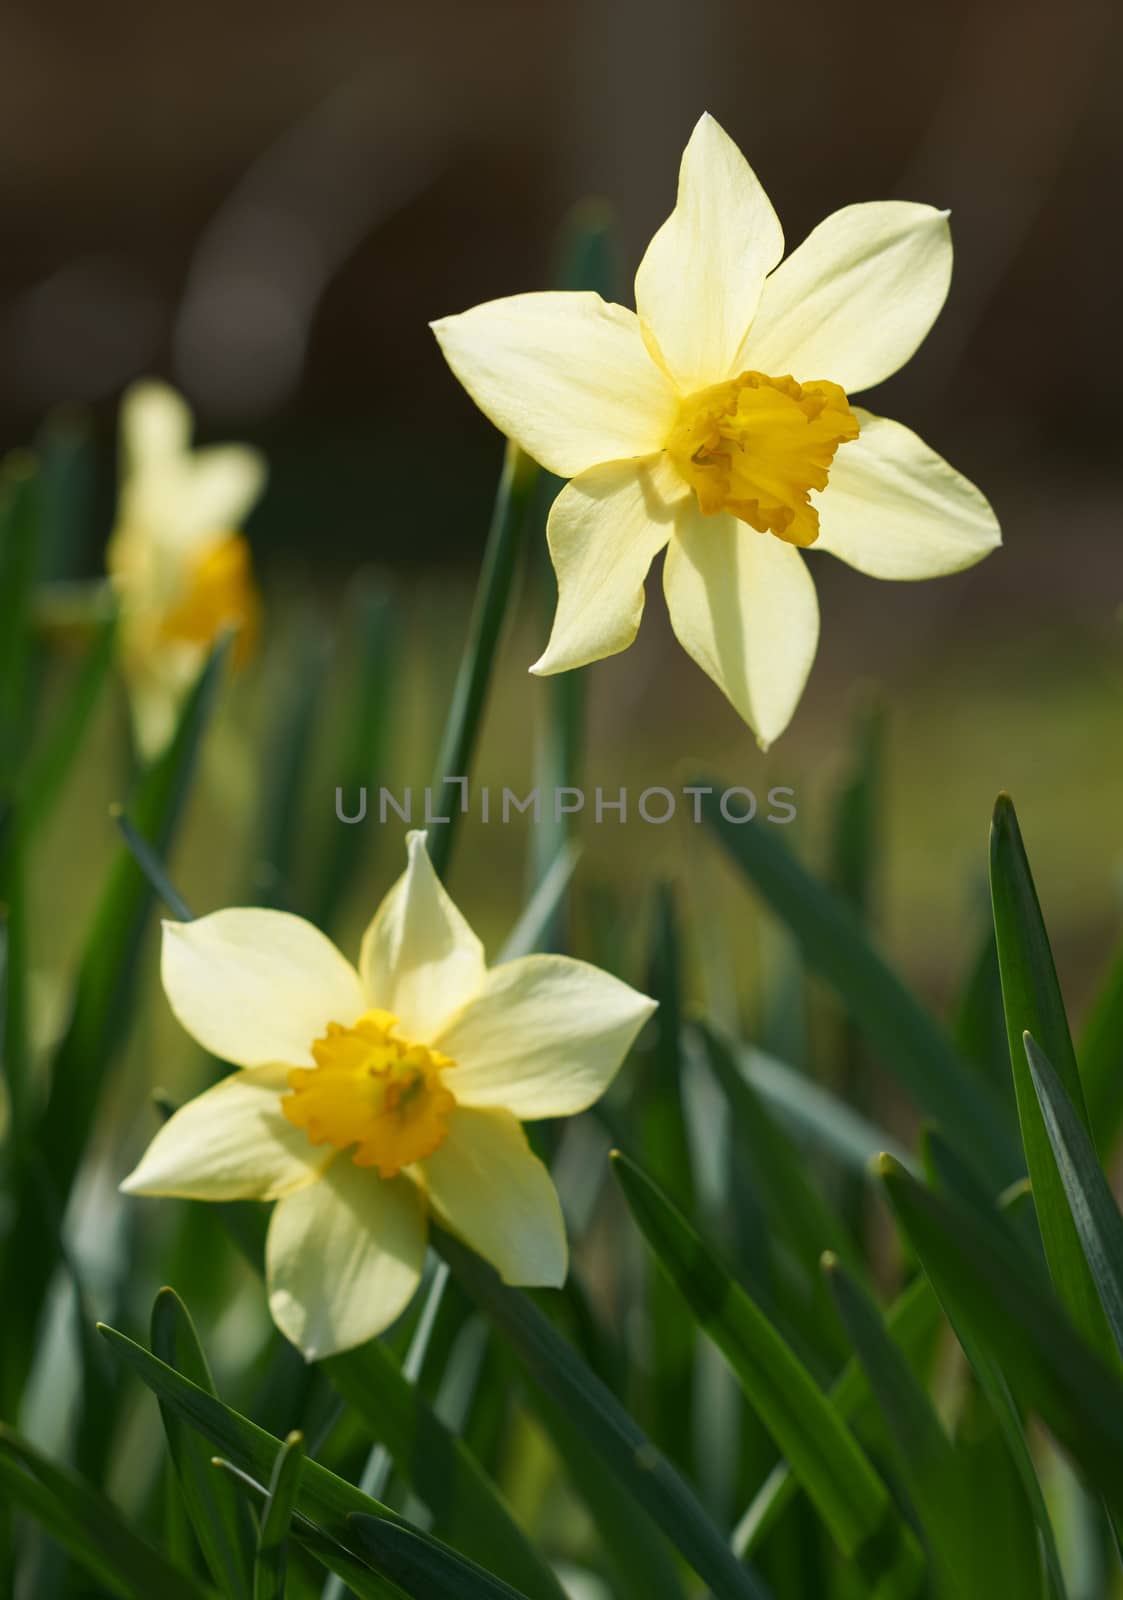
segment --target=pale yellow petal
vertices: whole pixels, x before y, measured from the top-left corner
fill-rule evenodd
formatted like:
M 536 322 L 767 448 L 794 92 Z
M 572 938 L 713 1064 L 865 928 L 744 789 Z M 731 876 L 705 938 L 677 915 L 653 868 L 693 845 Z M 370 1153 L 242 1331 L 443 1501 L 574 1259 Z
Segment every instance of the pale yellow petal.
M 883 381 L 908 361 L 930 330 L 946 298 L 953 264 L 947 213 L 920 203 L 890 201 L 851 205 L 828 216 L 766 281 L 755 319 L 736 361 L 738 369 L 793 376 L 798 382 L 826 379 L 837 383 L 851 394 Z
M 127 472 L 159 467 L 177 459 L 189 447 L 192 429 L 192 413 L 183 398 L 167 384 L 154 380 L 142 380 L 130 386 L 121 400 L 120 425 L 123 464 Z
M 756 312 L 765 278 L 783 254 L 783 236 L 780 224 L 763 188 L 739 149 L 711 116 L 705 114 L 695 127 L 681 161 L 676 208 L 653 238 L 638 269 L 635 282 L 636 306 L 642 321 L 683 393 L 710 386 L 735 372 L 734 359 Z
M 696 510 L 683 517 L 669 546 L 664 572 L 664 586 L 673 629 L 681 644 L 725 694 L 765 748 L 783 732 L 795 711 L 813 661 L 818 639 L 819 617 L 814 584 L 797 549 L 770 534 L 762 534 L 725 514 L 706 517 Z
M 207 659 L 207 647 L 182 641 L 169 641 L 168 646 L 157 651 L 143 648 L 129 652 L 130 620 L 126 614 L 120 625 L 121 649 L 119 665 L 127 687 L 137 749 L 144 762 L 152 761 L 165 750 L 175 731 L 183 704 Z
M 952 573 L 971 567 L 1002 543 L 997 517 L 982 493 L 912 432 L 900 424 L 859 410 L 861 436 L 838 451 L 826 490 L 817 499 L 821 534 L 813 549 L 828 551 L 871 577 L 916 581 Z
M 359 967 L 370 1005 L 390 1012 L 400 1020 L 399 1035 L 420 1042 L 429 1042 L 447 1018 L 478 992 L 485 970 L 483 946 L 438 879 L 427 854 L 425 832 L 415 831 L 407 835 L 408 867 L 382 902 L 363 937 Z
M 420 1279 L 427 1236 L 423 1202 L 416 1185 L 404 1177 L 388 1181 L 344 1158 L 334 1161 L 321 1181 L 277 1203 L 267 1234 L 266 1269 L 270 1311 L 279 1329 L 312 1362 L 366 1342 L 384 1331 L 407 1307 Z
M 639 463 L 617 462 L 591 468 L 565 487 L 554 502 L 548 519 L 547 535 L 558 586 L 558 602 L 550 639 L 544 654 L 529 670 L 546 675 L 578 667 L 621 651 L 632 643 L 638 630 L 644 606 L 644 584 L 651 562 L 671 537 L 676 509 L 690 492 L 666 457 L 659 454 Z
M 561 956 L 533 955 L 491 969 L 478 996 L 451 1020 L 434 1043 L 457 1063 L 445 1080 L 461 1106 L 502 1107 L 522 1120 L 576 1114 L 598 1100 L 613 1079 L 644 1022 L 656 1009 L 656 1002 L 594 966 Z
M 314 1066 L 309 1046 L 324 1033 L 329 1020 L 348 1026 L 368 1008 L 359 975 L 325 935 L 305 920 L 281 911 L 233 907 L 191 921 L 163 923 L 162 981 L 173 1011 L 186 1030 L 207 1050 L 222 1059 L 247 1067 L 277 1062 Z
M 176 1196 L 210 1201 L 269 1200 L 291 1194 L 316 1181 L 335 1152 L 314 1149 L 304 1132 L 286 1121 L 279 1102 L 288 1089 L 286 1067 L 268 1066 L 237 1072 L 185 1104 L 158 1131 L 134 1171 L 121 1184 L 122 1191 L 133 1194 Z
M 448 1137 L 434 1154 L 419 1164 L 431 1205 L 440 1221 L 494 1266 L 506 1283 L 527 1286 L 561 1286 L 567 1271 L 567 1243 L 560 1204 L 548 1171 L 532 1151 L 518 1121 L 504 1110 L 457 1107 L 451 1115 Z
M 184 489 L 185 497 L 179 512 L 179 524 L 187 541 L 238 531 L 264 490 L 267 475 L 265 460 L 259 451 L 244 445 L 230 444 L 204 448 L 193 452 Z
M 650 455 L 661 448 L 677 414 L 677 395 L 648 353 L 635 314 L 592 293 L 554 291 L 519 295 L 482 304 L 464 313 L 435 322 L 432 327 L 452 371 L 484 414 L 532 457 L 560 477 L 570 478 L 604 461 Z

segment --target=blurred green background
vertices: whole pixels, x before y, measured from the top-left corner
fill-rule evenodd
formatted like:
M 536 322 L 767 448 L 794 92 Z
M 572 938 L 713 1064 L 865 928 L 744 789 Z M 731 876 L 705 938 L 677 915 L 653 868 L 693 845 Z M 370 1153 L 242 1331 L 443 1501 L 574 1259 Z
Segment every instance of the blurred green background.
M 700 111 L 710 109 L 742 146 L 771 194 L 793 245 L 830 209 L 857 200 L 900 195 L 951 207 L 957 258 L 950 304 L 923 351 L 870 403 L 914 427 L 989 493 L 1002 519 L 1007 547 L 972 573 L 926 585 L 880 585 L 812 553 L 823 609 L 823 645 L 795 723 L 768 757 L 670 638 L 656 581 L 639 642 L 624 656 L 587 670 L 586 788 L 676 786 L 704 766 L 753 789 L 795 788 L 802 848 L 822 861 L 822 820 L 845 763 L 857 685 L 881 685 L 889 714 L 880 921 L 898 960 L 933 998 L 944 999 L 968 964 L 981 923 L 986 819 L 999 787 L 1015 794 L 1073 1010 L 1089 991 L 1120 918 L 1123 796 L 1123 550 L 1115 400 L 1123 318 L 1111 232 L 1123 175 L 1119 96 L 1121 20 L 1109 1 L 843 6 L 617 0 L 595 4 L 318 4 L 36 6 L 17 0 L 0 17 L 5 83 L 0 114 L 0 445 L 24 444 L 62 407 L 78 495 L 76 570 L 95 573 L 113 513 L 115 408 L 123 385 L 145 372 L 166 375 L 192 399 L 204 438 L 252 438 L 270 453 L 272 483 L 249 529 L 271 608 L 263 654 L 230 694 L 174 875 L 198 910 L 255 894 L 245 872 L 266 809 L 273 733 L 323 665 L 298 830 L 310 840 L 332 829 L 338 746 L 333 730 L 356 673 L 348 583 L 360 568 L 390 595 L 409 672 L 375 780 L 397 789 L 427 781 L 458 657 L 502 446 L 446 371 L 426 326 L 429 318 L 551 281 L 562 220 L 581 196 L 603 195 L 613 209 L 621 299 L 646 240 L 671 206 L 679 151 Z M 38 889 L 46 981 L 72 954 L 114 837 L 105 807 L 124 793 L 119 707 L 105 709 L 82 774 L 54 821 Z M 524 675 L 546 636 L 547 617 L 531 585 L 505 645 L 477 775 L 480 783 L 528 787 L 548 685 Z M 643 884 L 693 865 L 696 829 L 584 824 L 583 892 L 615 892 L 625 927 Z M 526 829 L 470 827 L 452 887 L 495 946 L 523 895 Z M 386 828 L 349 892 L 344 931 L 357 932 L 401 861 L 400 829 Z M 739 950 L 756 960 L 756 912 L 722 881 Z M 279 894 L 300 907 L 299 882 Z

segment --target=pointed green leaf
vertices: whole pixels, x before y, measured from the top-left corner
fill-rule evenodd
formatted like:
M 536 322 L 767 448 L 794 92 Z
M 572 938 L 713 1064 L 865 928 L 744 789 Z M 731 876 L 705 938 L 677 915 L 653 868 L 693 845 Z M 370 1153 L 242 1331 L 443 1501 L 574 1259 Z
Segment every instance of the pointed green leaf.
M 721 1600 L 766 1600 L 767 1592 L 758 1577 L 735 1558 L 723 1534 L 713 1525 L 692 1491 L 605 1386 L 583 1362 L 526 1295 L 502 1284 L 492 1268 L 449 1235 L 434 1229 L 433 1241 L 460 1283 L 510 1345 L 534 1383 L 564 1409 L 621 1484 Z
M 881 1313 L 862 1286 L 829 1251 L 823 1258 L 823 1269 L 841 1316 L 884 1418 L 898 1469 L 924 1529 L 934 1567 L 940 1575 L 941 1592 L 983 1600 L 961 1548 L 961 1531 L 967 1511 L 957 1453 L 927 1395 L 886 1329 Z
M 956 1425 L 956 1450 L 964 1511 L 958 1528 L 962 1569 L 972 1574 L 980 1600 L 992 1600 L 995 1595 L 1012 1594 L 1039 1600 L 1043 1593 L 1064 1595 L 1054 1585 L 1060 1573 L 1043 1574 L 1042 1561 L 1048 1559 L 1018 1465 L 1011 1455 L 1003 1423 L 996 1415 L 986 1391 L 978 1381 L 969 1379 Z
M 253 1573 L 253 1600 L 285 1600 L 287 1556 L 291 1522 L 304 1460 L 303 1436 L 298 1432 L 290 1432 L 276 1458 L 260 1523 Z
M 239 1467 L 260 1482 L 268 1482 L 282 1441 L 262 1429 L 115 1329 L 100 1324 L 99 1329 L 117 1355 L 138 1374 L 160 1401 L 174 1408 L 178 1415 Z M 301 1512 L 345 1545 L 349 1542 L 346 1520 L 352 1512 L 394 1518 L 394 1513 L 315 1461 L 305 1461 L 296 1501 Z
M 963 1056 L 977 1068 L 1004 1101 L 1013 1108 L 1013 1086 L 1010 1074 L 1008 1048 L 997 947 L 989 906 L 985 926 L 965 977 L 954 1010 L 952 1029 L 955 1042 Z
M 0 1422 L 0 1481 L 4 1488 L 4 1498 L 23 1508 L 96 1579 L 114 1594 L 134 1600 L 211 1600 L 214 1593 L 177 1569 L 132 1529 L 111 1501 L 68 1469 L 50 1460 L 8 1426 Z
M 502 1496 L 466 1445 L 444 1424 L 413 1382 L 407 1381 L 383 1343 L 375 1341 L 322 1363 L 329 1380 L 379 1441 L 386 1445 L 400 1473 L 433 1515 L 438 1536 L 514 1583 L 533 1600 L 563 1600 L 563 1592 L 554 1574 L 518 1524 Z
M 348 1546 L 394 1586 L 413 1600 L 439 1600 L 454 1596 L 461 1600 L 527 1600 L 526 1596 L 441 1542 L 396 1517 L 353 1512 L 346 1519 Z M 264 1492 L 253 1476 L 220 1458 L 215 1464 L 256 1494 Z M 297 1515 L 293 1515 L 292 1533 L 304 1542 L 306 1533 Z M 327 1558 L 322 1545 L 308 1543 L 321 1560 Z
M 173 919 L 181 921 L 194 920 L 194 913 L 171 882 L 163 864 L 153 847 L 140 835 L 123 809 L 115 805 L 111 810 L 111 814 L 129 851 L 153 892 Z
M 986 1184 L 938 1129 L 923 1128 L 920 1139 L 923 1169 L 931 1186 L 938 1191 L 950 1194 L 961 1204 L 981 1218 L 990 1230 L 1000 1229 L 1009 1248 L 1020 1251 L 1026 1259 L 1026 1266 L 1037 1272 L 1043 1286 L 1049 1281 L 1032 1202 L 1032 1193 L 1028 1179 L 1020 1180 L 997 1197 L 991 1194 Z
M 1081 1121 L 1087 1126 L 1087 1114 L 1077 1064 L 1045 926 L 1012 802 L 1003 794 L 996 803 L 990 837 L 991 889 L 1010 1056 L 1024 1149 L 1046 1259 L 1057 1292 L 1076 1325 L 1093 1346 L 1105 1355 L 1113 1348 L 1102 1310 L 1084 1257 L 1030 1075 L 1022 1035 L 1030 1031 L 1053 1064 Z
M 1024 1046 L 1040 1110 L 1085 1258 L 1119 1353 L 1123 1356 L 1123 1221 L 1089 1135 L 1048 1058 L 1027 1031 Z
M 805 1488 L 841 1550 L 873 1581 L 876 1576 L 880 1595 L 911 1595 L 918 1590 L 924 1563 L 918 1547 L 896 1511 L 887 1490 L 832 1404 L 769 1322 L 727 1272 L 689 1223 L 633 1163 L 616 1153 L 613 1166 L 633 1217 L 660 1263 L 686 1301 L 699 1324 L 721 1350 L 748 1399 Z
M 355 1543 L 367 1559 L 415 1600 L 527 1600 L 523 1594 L 465 1558 L 439 1546 L 414 1530 L 356 1514 L 349 1521 Z
M 783 1061 L 753 1047 L 727 1041 L 733 1069 L 743 1077 L 774 1114 L 801 1143 L 807 1143 L 829 1155 L 846 1170 L 869 1178 L 869 1163 L 883 1150 L 890 1150 L 906 1167 L 911 1161 L 906 1151 L 882 1128 L 858 1113 L 831 1091 Z M 688 1037 L 700 1039 L 697 1023 L 688 1032 Z
M 123 845 L 107 876 L 83 944 L 69 1023 L 54 1056 L 46 1104 L 35 1126 L 35 1141 L 55 1193 L 55 1213 L 62 1215 L 100 1103 L 101 1091 L 112 1063 L 125 1043 L 136 971 L 152 897 L 149 884 Z M 5 1240 L 2 1281 L 19 1287 L 10 1304 L 4 1342 L 5 1394 L 17 1394 L 34 1351 L 38 1321 L 57 1253 L 49 1219 L 31 1182 L 21 1183 L 15 1221 Z M 167 850 L 183 809 L 230 641 L 218 646 L 186 701 L 170 746 L 141 776 L 130 809 L 137 832 L 162 854 Z
M 326 1360 L 321 1366 L 331 1384 L 389 1453 L 402 1477 L 432 1513 L 439 1536 L 518 1584 L 532 1600 L 563 1600 L 563 1592 L 552 1570 L 518 1524 L 504 1498 L 467 1445 L 440 1419 L 417 1385 L 399 1367 L 385 1345 L 377 1340 Z M 233 1203 L 223 1207 L 223 1219 L 234 1231 L 241 1227 L 239 1240 L 256 1272 L 263 1269 L 266 1210 L 251 1203 L 248 1213 Z
M 941 1300 L 970 1360 L 981 1350 L 1008 1383 L 1017 1399 L 1040 1416 L 1070 1451 L 1087 1478 L 1117 1512 L 1123 1505 L 1119 1463 L 1123 1458 L 1123 1384 L 1071 1326 L 1021 1252 L 1000 1229 L 990 1229 L 979 1213 L 967 1210 L 951 1196 L 936 1194 L 919 1183 L 887 1156 L 880 1162 L 880 1173 L 893 1210 Z
M 627 1488 L 564 1405 L 537 1388 L 530 1397 L 577 1494 L 583 1501 L 599 1533 L 612 1579 L 612 1593 L 619 1600 L 685 1600 L 679 1567 L 664 1538 L 657 1532 Z
M 681 938 L 673 884 L 663 880 L 655 885 L 655 906 L 652 918 L 645 989 L 658 1004 L 649 1026 L 651 1045 L 645 1065 L 638 1114 L 640 1145 L 646 1164 L 683 1206 L 693 1206 L 695 1186 L 683 1093 Z M 692 1423 L 695 1407 L 695 1331 L 692 1319 L 661 1273 L 652 1273 L 646 1285 L 648 1300 L 646 1319 L 651 1347 L 646 1421 L 654 1440 L 688 1477 L 694 1465 Z
M 727 852 L 798 939 L 809 966 L 835 988 L 883 1066 L 899 1080 L 917 1107 L 940 1122 L 984 1172 L 994 1172 L 1002 1184 L 1015 1178 L 1020 1168 L 1017 1150 L 992 1095 L 963 1063 L 948 1038 L 876 950 L 851 907 L 815 880 L 777 837 L 775 827 L 754 821 L 732 824 L 722 816 L 719 804 L 721 786 L 715 779 L 701 801 L 703 816 Z
M 291 1515 L 290 1530 L 293 1538 L 335 1577 L 328 1582 L 339 1580 L 346 1586 L 339 1593 L 356 1595 L 361 1600 L 403 1600 L 404 1592 L 387 1578 L 375 1572 L 362 1558 L 346 1548 L 297 1509 Z M 252 1475 L 222 1457 L 216 1457 L 213 1462 L 214 1469 L 223 1474 L 254 1504 L 263 1504 L 268 1500 L 269 1490 Z
M 54 1062 L 50 1096 L 43 1117 L 41 1140 L 60 1196 L 66 1193 L 80 1157 L 108 1062 L 123 1042 L 122 1017 L 126 1015 L 138 952 L 152 897 L 147 882 L 126 848 L 121 849 L 104 887 L 84 947 L 79 969 L 74 1012 Z M 228 646 L 217 649 L 186 703 L 170 746 L 143 775 L 128 811 L 139 834 L 160 854 L 166 853 L 189 790 L 202 737 L 211 712 Z
M 1018 1180 L 994 1203 L 973 1170 L 965 1165 L 936 1130 L 925 1130 L 922 1139 L 925 1167 L 935 1188 L 969 1211 L 987 1231 L 999 1251 L 1019 1260 L 1022 1270 L 1035 1277 L 1040 1287 L 1047 1290 L 1048 1278 L 1032 1208 L 1028 1180 Z M 1064 1600 L 1065 1591 L 1054 1529 L 1026 1437 L 1022 1417 L 1003 1370 L 956 1307 L 945 1301 L 948 1317 L 990 1407 L 1036 1525 L 1044 1553 L 1052 1596 Z
M 116 616 L 110 613 L 96 621 L 92 639 L 69 686 L 64 700 L 52 719 L 42 739 L 31 751 L 18 783 L 18 830 L 20 843 L 25 846 L 41 831 L 66 783 L 67 778 L 81 749 L 83 739 L 114 660 L 117 640 Z
M 888 1332 L 914 1370 L 927 1363 L 944 1322 L 940 1305 L 926 1277 L 919 1275 L 903 1290 L 886 1314 Z M 744 1556 L 759 1548 L 800 1486 L 787 1461 L 780 1461 L 769 1476 L 738 1523 L 733 1540 L 734 1548 Z M 867 1419 L 875 1405 L 872 1390 L 859 1361 L 851 1358 L 829 1391 L 829 1400 L 841 1418 L 855 1425 Z
M 175 1407 L 161 1401 L 160 1410 L 170 1453 L 191 1525 L 216 1584 L 234 1600 L 249 1600 L 252 1590 L 256 1535 L 244 1499 L 211 1468 L 212 1451 L 194 1428 L 186 1424 Z M 217 1395 L 209 1365 L 186 1307 L 171 1288 L 163 1288 L 155 1299 L 151 1320 L 151 1342 L 154 1355 L 212 1396 Z

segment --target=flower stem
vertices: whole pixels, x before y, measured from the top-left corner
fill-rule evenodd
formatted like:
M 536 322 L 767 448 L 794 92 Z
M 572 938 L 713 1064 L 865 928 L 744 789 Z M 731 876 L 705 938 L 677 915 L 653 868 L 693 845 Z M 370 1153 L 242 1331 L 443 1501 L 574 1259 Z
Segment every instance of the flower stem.
M 508 443 L 467 640 L 433 775 L 434 816 L 449 819 L 433 828 L 428 844 L 429 856 L 439 876 L 446 877 L 460 815 L 466 804 L 463 782 L 469 778 L 503 626 L 514 589 L 530 502 L 538 472 L 537 466 L 513 444 Z

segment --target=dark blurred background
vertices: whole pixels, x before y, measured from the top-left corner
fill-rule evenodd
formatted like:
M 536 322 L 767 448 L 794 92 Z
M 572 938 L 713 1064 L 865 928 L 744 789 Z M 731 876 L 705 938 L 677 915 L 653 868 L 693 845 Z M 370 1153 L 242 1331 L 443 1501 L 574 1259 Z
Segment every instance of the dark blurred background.
M 560 224 L 581 196 L 605 196 L 616 215 L 622 300 L 644 243 L 672 205 L 679 151 L 703 108 L 716 114 L 756 166 L 794 246 L 826 212 L 855 200 L 900 196 L 951 207 L 957 263 L 949 306 L 917 360 L 868 402 L 916 428 L 992 496 L 1005 527 L 1006 549 L 969 575 L 925 585 L 883 586 L 817 559 L 825 640 L 804 708 L 766 763 L 712 688 L 673 649 L 656 600 L 634 651 L 595 670 L 588 765 L 597 781 L 663 782 L 682 757 L 721 761 L 741 782 L 802 783 L 810 803 L 842 759 L 853 680 L 870 676 L 891 685 L 890 931 L 942 977 L 959 956 L 947 947 L 982 864 L 988 808 L 998 786 L 1014 787 L 1053 902 L 1072 980 L 1079 985 L 1114 927 L 1119 900 L 1123 666 L 1118 395 L 1123 348 L 1119 210 L 1123 186 L 1121 17 L 1111 0 L 945 0 L 945 4 L 641 0 L 393 6 L 347 0 L 185 6 L 10 0 L 0 19 L 0 445 L 27 442 L 52 407 L 77 406 L 92 418 L 98 463 L 89 565 L 111 514 L 114 411 L 123 384 L 159 372 L 189 394 L 205 436 L 255 439 L 269 451 L 273 476 L 252 528 L 267 580 L 332 585 L 371 561 L 400 574 L 406 611 L 442 621 L 434 685 L 450 677 L 500 454 L 499 442 L 448 375 L 425 324 L 432 317 L 549 282 Z M 521 669 L 541 648 L 540 619 L 524 618 L 507 655 Z M 520 676 L 499 694 L 514 726 L 538 690 Z M 486 753 L 500 782 L 511 767 L 493 730 Z M 428 581 L 452 596 L 433 613 Z M 637 853 L 671 849 L 645 835 Z
M 207 428 L 255 435 L 285 454 L 281 478 L 316 473 L 315 502 L 332 495 L 330 547 L 341 556 L 417 549 L 413 532 L 377 511 L 385 496 L 399 510 L 411 463 L 438 450 L 457 466 L 494 455 L 487 429 L 446 377 L 425 325 L 430 317 L 548 282 L 553 235 L 568 206 L 585 193 L 607 196 L 618 216 L 623 299 L 639 252 L 671 204 L 678 154 L 700 110 L 709 108 L 742 145 L 771 194 L 793 245 L 830 209 L 855 200 L 901 195 L 951 207 L 958 262 L 951 301 L 934 340 L 883 399 L 975 473 L 1070 470 L 1087 491 L 1116 453 L 1117 369 L 1123 328 L 1118 217 L 1123 178 L 1119 9 L 1105 0 L 983 0 L 979 3 L 768 4 L 763 0 L 602 0 L 596 4 L 294 4 L 7 4 L 0 27 L 5 89 L 0 106 L 0 426 L 6 443 L 24 439 L 48 405 L 80 401 L 107 416 L 123 383 L 157 370 L 188 391 Z M 423 518 L 442 543 L 459 548 L 467 534 L 443 516 Z M 282 518 L 288 539 L 307 535 L 303 494 Z M 1066 542 L 1090 508 L 1083 495 L 1064 509 Z

